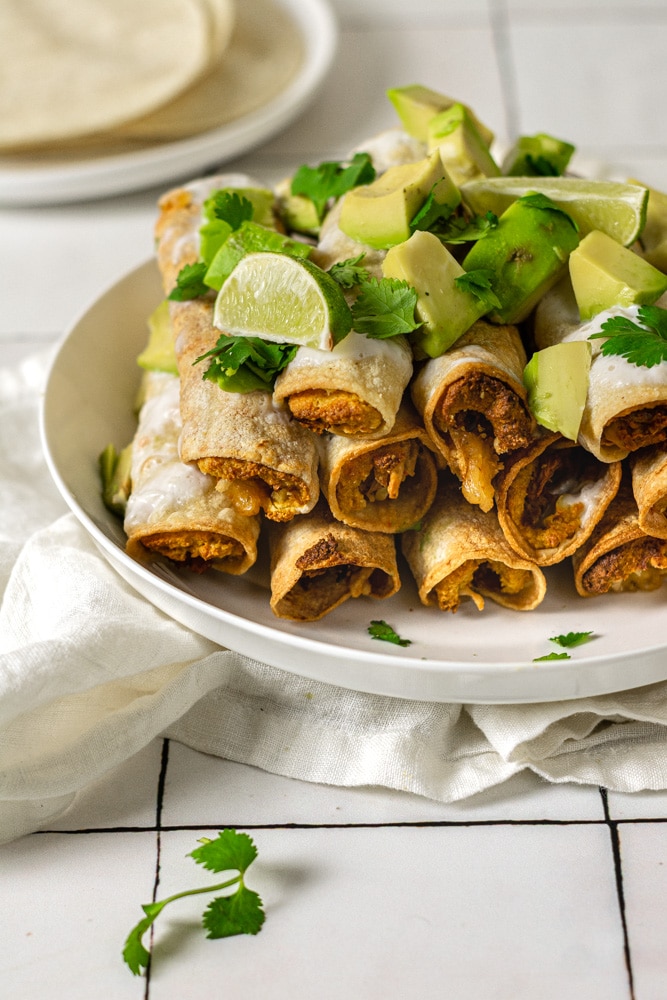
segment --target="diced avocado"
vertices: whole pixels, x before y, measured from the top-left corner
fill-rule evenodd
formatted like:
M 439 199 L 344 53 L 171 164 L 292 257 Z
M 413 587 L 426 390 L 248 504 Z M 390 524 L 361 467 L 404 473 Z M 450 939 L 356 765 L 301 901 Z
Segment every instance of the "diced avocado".
M 124 515 L 127 503 L 131 490 L 131 476 L 132 442 L 118 453 L 114 445 L 110 443 L 99 456 L 99 468 L 102 485 L 102 500 L 108 510 L 121 517 Z
M 584 237 L 569 258 L 570 276 L 581 319 L 586 320 L 615 305 L 652 304 L 667 290 L 667 276 L 633 251 L 623 246 L 611 237 L 600 231 L 592 231 Z
M 456 103 L 430 120 L 428 131 L 428 147 L 430 151 L 438 149 L 445 167 L 455 184 L 459 186 L 468 181 L 482 177 L 500 176 L 500 170 L 493 158 L 489 148 L 470 114 L 463 104 Z
M 538 423 L 549 429 L 560 433 L 569 440 L 576 441 L 587 397 L 592 345 L 587 341 L 566 341 L 535 352 L 524 369 L 523 380 L 528 392 L 528 404 Z
M 423 325 L 411 337 L 417 356 L 437 357 L 450 347 L 489 308 L 472 294 L 458 287 L 454 280 L 466 273 L 449 251 L 434 234 L 417 230 L 408 240 L 388 250 L 382 265 L 383 276 L 406 281 L 417 291 L 416 315 Z
M 148 318 L 149 338 L 146 346 L 137 358 L 138 365 L 144 369 L 161 371 L 178 374 L 178 370 L 174 346 L 174 342 L 168 302 L 165 298 Z
M 539 133 L 532 136 L 520 136 L 503 159 L 501 170 L 503 175 L 512 176 L 558 176 L 563 175 L 575 150 L 574 145 L 545 133 Z
M 342 200 L 339 224 L 341 230 L 355 241 L 375 249 L 386 249 L 406 240 L 411 236 L 410 223 L 431 192 L 436 202 L 452 211 L 456 208 L 460 201 L 460 193 L 445 170 L 438 152 L 434 151 L 430 156 L 418 161 L 391 167 L 369 184 L 360 186 L 347 192 Z
M 558 280 L 566 270 L 568 257 L 578 244 L 579 240 L 577 228 L 568 215 L 543 196 L 530 194 L 516 200 L 500 217 L 497 226 L 475 243 L 462 262 L 465 271 L 481 269 L 490 272 L 491 288 L 501 304 L 488 315 L 493 322 L 518 323 L 527 317 L 541 298 Z
M 296 232 L 311 235 L 317 235 L 321 229 L 321 224 L 317 209 L 313 201 L 305 196 L 289 194 L 281 202 L 281 214 L 288 231 Z
M 210 265 L 215 255 L 230 234 L 233 230 L 230 224 L 221 219 L 214 219 L 201 225 L 199 231 L 200 244 L 199 251 L 199 256 L 204 263 Z
M 305 259 L 310 255 L 312 248 L 306 243 L 295 240 L 283 234 L 260 225 L 252 221 L 244 221 L 238 229 L 234 230 L 222 245 L 209 266 L 204 277 L 204 284 L 219 291 L 225 281 L 241 258 L 248 253 L 261 251 L 282 252 Z
M 427 87 L 417 84 L 388 89 L 387 96 L 394 107 L 406 132 L 425 143 L 428 138 L 428 127 L 431 119 L 441 112 L 446 110 L 457 102 L 453 99 Z M 464 105 L 468 114 L 487 145 L 492 145 L 494 134 L 476 116 L 472 110 Z
M 645 225 L 640 236 L 643 257 L 651 264 L 663 272 L 667 272 L 667 193 L 648 187 L 649 195 L 647 205 Z M 641 181 L 632 180 L 628 183 L 642 184 Z

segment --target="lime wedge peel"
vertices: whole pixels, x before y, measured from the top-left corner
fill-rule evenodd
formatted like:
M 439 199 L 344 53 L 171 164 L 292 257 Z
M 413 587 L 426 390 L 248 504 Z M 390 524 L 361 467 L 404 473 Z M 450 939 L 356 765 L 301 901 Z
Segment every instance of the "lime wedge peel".
M 629 246 L 638 238 L 645 224 L 649 192 L 648 188 L 636 183 L 600 180 L 590 180 L 577 177 L 498 177 L 470 181 L 462 185 L 461 192 L 464 201 L 472 211 L 480 215 L 490 211 L 500 216 L 513 201 L 531 191 L 542 193 L 570 215 L 578 225 L 582 237 L 592 230 L 599 230 L 612 237 L 624 246 Z
M 257 252 L 243 257 L 223 284 L 215 303 L 213 325 L 229 335 L 255 337 L 282 343 L 289 343 L 328 351 L 351 330 L 352 324 L 351 313 L 341 289 L 334 279 L 311 262 L 279 253 Z

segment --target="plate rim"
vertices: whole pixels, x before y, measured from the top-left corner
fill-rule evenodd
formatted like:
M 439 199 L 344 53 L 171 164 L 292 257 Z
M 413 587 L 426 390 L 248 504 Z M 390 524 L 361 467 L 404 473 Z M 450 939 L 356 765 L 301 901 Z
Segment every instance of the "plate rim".
M 291 16 L 304 41 L 304 58 L 301 67 L 281 92 L 253 111 L 233 121 L 198 134 L 140 150 L 75 161 L 71 164 L 53 166 L 36 164 L 27 169 L 5 166 L 0 155 L 0 207 L 25 207 L 66 204 L 144 190 L 203 170 L 213 164 L 220 165 L 247 152 L 273 136 L 297 118 L 313 99 L 333 65 L 339 37 L 338 22 L 328 0 L 274 0 Z

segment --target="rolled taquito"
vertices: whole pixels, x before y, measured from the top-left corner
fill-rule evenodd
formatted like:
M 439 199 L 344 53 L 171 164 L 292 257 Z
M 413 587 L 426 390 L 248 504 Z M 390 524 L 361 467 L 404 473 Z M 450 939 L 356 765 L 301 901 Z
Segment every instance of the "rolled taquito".
M 667 573 L 667 539 L 646 534 L 640 528 L 637 508 L 629 476 L 624 476 L 619 491 L 589 538 L 572 556 L 575 586 L 580 596 L 589 597 L 614 592 L 652 591 L 660 588 Z
M 165 373 L 147 372 L 144 378 L 143 403 L 132 445 L 131 488 L 124 519 L 128 553 L 141 561 L 150 553 L 159 554 L 177 563 L 199 571 L 209 567 L 233 574 L 242 574 L 255 563 L 260 526 L 259 517 L 244 517 L 236 511 L 228 491 L 216 489 L 216 480 L 181 460 L 178 445 L 181 427 L 178 377 Z
M 461 481 L 463 493 L 468 502 L 488 512 L 494 505 L 493 480 L 503 466 L 504 456 L 528 445 L 536 433 L 536 423 L 527 405 L 527 394 L 521 377 L 527 358 L 516 326 L 495 326 L 480 319 L 441 357 L 428 360 L 411 383 L 412 398 L 423 419 L 427 431 L 451 470 Z
M 372 531 L 395 533 L 402 532 L 415 525 L 428 510 L 435 496 L 437 481 L 437 464 L 433 446 L 417 413 L 408 401 L 404 401 L 391 431 L 382 437 L 371 441 L 327 435 L 320 439 L 320 470 L 321 488 L 336 519 L 350 525 Z
M 393 596 L 400 588 L 394 537 L 390 535 L 353 528 L 334 519 L 325 502 L 321 500 L 315 510 L 307 515 L 284 524 L 269 524 L 271 607 L 277 617 L 294 621 L 306 622 L 319 620 L 349 599 L 365 596 L 381 599 Z
M 638 510 L 638 520 L 640 528 L 647 534 L 662 538 L 667 538 L 667 448 L 663 447 L 649 448 L 636 453 L 632 456 L 631 469 L 633 493 Z
M 602 340 L 590 340 L 592 351 L 588 393 L 579 431 L 578 442 L 602 461 L 619 461 L 638 450 L 667 443 L 667 362 L 662 362 L 651 367 L 636 365 L 620 355 L 606 356 L 601 351 Z M 613 308 L 600 313 L 591 320 L 572 329 L 562 326 L 559 340 L 557 329 L 542 325 L 538 347 L 551 343 L 585 340 L 602 331 L 602 323 L 615 316 L 623 316 L 640 325 L 637 306 Z
M 421 604 L 438 607 L 442 611 L 456 612 L 464 600 L 470 599 L 480 611 L 484 608 L 486 598 L 513 610 L 532 610 L 540 604 L 546 594 L 546 579 L 541 569 L 532 561 L 518 554 L 508 543 L 500 527 L 495 510 L 486 511 L 466 501 L 455 478 L 446 472 L 441 480 L 435 500 L 418 530 L 407 531 L 401 536 L 402 548 L 417 586 Z
M 512 454 L 496 480 L 496 503 L 499 522 L 508 542 L 517 552 L 541 566 L 553 565 L 568 557 L 588 538 L 616 493 L 621 480 L 621 463 L 603 463 L 575 443 L 554 432 L 543 432 L 526 448 Z

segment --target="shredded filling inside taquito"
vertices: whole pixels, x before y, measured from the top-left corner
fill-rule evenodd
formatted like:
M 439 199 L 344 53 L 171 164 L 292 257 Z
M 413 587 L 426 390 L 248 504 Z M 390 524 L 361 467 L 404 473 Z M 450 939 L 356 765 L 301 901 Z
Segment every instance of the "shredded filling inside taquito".
M 510 567 L 498 560 L 467 560 L 433 588 L 440 610 L 456 612 L 463 598 L 470 597 L 480 611 L 484 609 L 484 595 L 489 597 L 501 593 L 508 596 L 518 596 L 533 584 L 533 576 L 529 570 Z
M 362 510 L 370 503 L 398 499 L 403 482 L 415 475 L 419 458 L 424 447 L 416 438 L 402 441 L 398 441 L 359 455 L 346 462 L 344 475 L 342 475 L 336 489 L 336 498 L 342 510 L 356 511 Z
M 241 560 L 244 555 L 244 549 L 237 540 L 209 531 L 188 531 L 178 532 L 157 532 L 142 538 L 141 542 L 144 547 L 178 563 L 184 564 L 194 571 L 204 571 L 214 562 Z
M 547 448 L 544 453 L 518 473 L 508 492 L 508 512 L 513 522 L 520 527 L 526 540 L 533 549 L 554 549 L 575 536 L 581 527 L 581 520 L 586 508 L 582 501 L 572 501 L 572 496 L 580 493 L 585 485 L 596 482 L 604 472 L 595 458 L 579 449 L 565 448 Z
M 294 419 L 314 432 L 320 434 L 328 431 L 351 436 L 372 433 L 381 426 L 382 416 L 378 410 L 355 394 L 342 390 L 326 390 L 313 388 L 294 393 L 287 400 L 287 405 Z
M 601 556 L 593 564 L 583 575 L 582 585 L 590 595 L 603 594 L 611 591 L 618 592 L 650 591 L 659 589 L 667 572 L 667 540 L 647 536 L 632 540 Z
M 450 461 L 453 470 L 461 481 L 463 494 L 468 502 L 478 505 L 485 511 L 491 510 L 494 501 L 493 480 L 502 467 L 500 456 L 526 446 L 534 435 L 534 421 L 524 403 L 506 383 L 482 372 L 454 381 L 444 392 L 435 415 L 435 425 L 447 440 L 452 450 Z
M 625 412 L 618 415 L 606 425 L 602 437 L 602 444 L 606 446 L 616 446 L 626 451 L 633 452 L 641 448 L 667 441 L 667 406 L 659 404 Z
M 246 516 L 254 515 L 263 509 L 267 518 L 277 521 L 284 521 L 292 518 L 296 510 L 308 501 L 308 491 L 306 483 L 300 478 L 257 463 L 229 458 L 207 457 L 199 460 L 197 464 L 201 472 L 208 474 L 225 481 L 234 509 L 239 513 Z

